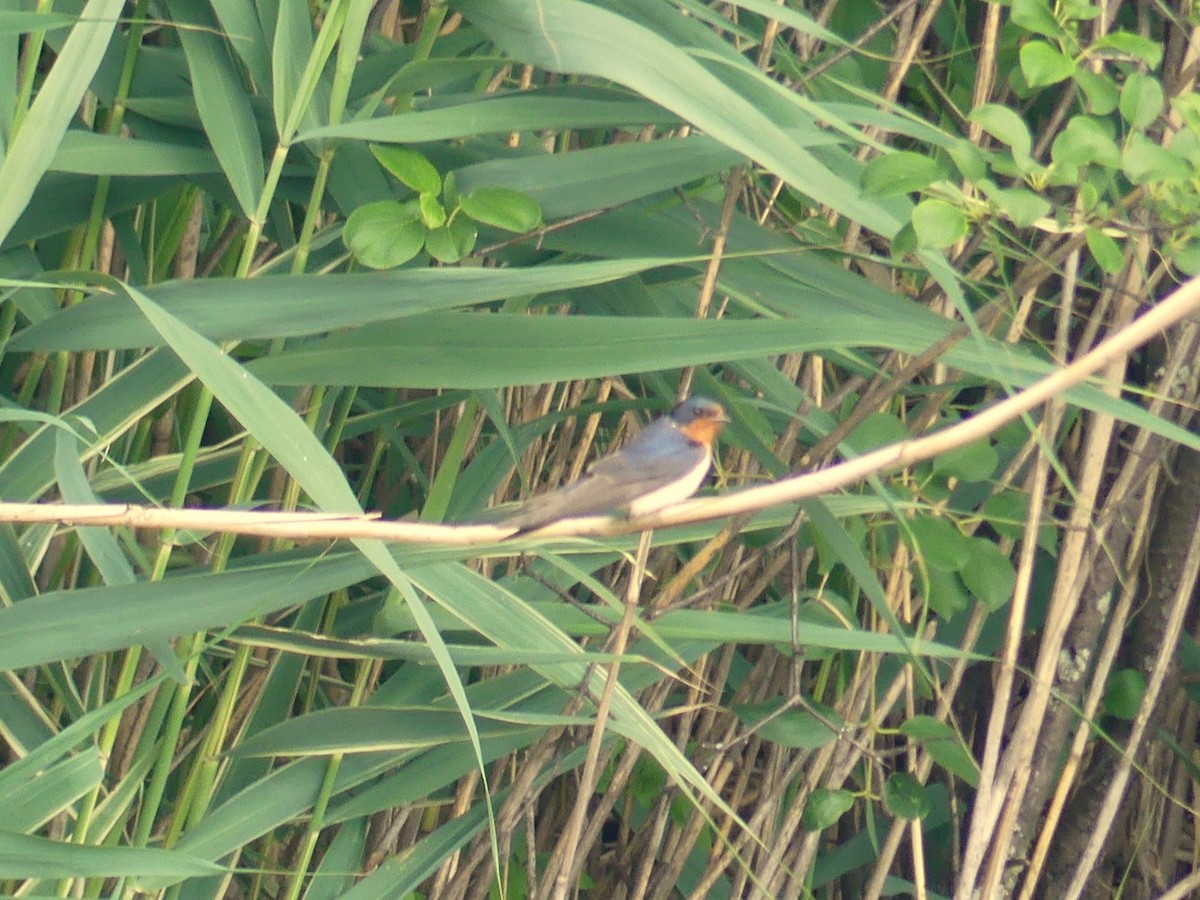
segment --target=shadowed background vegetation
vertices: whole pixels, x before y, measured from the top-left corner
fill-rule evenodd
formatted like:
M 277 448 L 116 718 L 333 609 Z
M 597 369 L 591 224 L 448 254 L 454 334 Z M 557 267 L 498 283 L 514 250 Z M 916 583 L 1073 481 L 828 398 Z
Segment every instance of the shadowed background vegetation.
M 454 523 L 571 479 L 685 392 L 709 395 L 731 412 L 714 481 L 724 491 L 810 469 L 958 421 L 1079 355 L 1200 269 L 1198 27 L 1188 3 L 925 2 L 471 1 L 63 0 L 0 8 L 0 499 L 361 512 Z M 640 567 L 637 536 L 459 548 L 307 543 L 191 532 L 0 526 L 0 891 L 26 896 L 129 897 L 831 897 L 1150 897 L 1194 883 L 1198 646 L 1190 607 L 1200 561 L 1197 333 L 1190 322 L 993 437 L 840 494 L 739 519 L 656 532 Z

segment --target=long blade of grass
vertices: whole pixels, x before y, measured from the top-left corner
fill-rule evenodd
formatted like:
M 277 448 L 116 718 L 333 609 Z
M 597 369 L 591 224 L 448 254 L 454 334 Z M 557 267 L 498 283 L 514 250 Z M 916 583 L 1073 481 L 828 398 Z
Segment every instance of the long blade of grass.
M 124 2 L 120 0 L 89 0 L 23 120 L 0 165 L 0 244 L 4 241 L 32 197 L 81 102 L 95 73 L 103 59 Z

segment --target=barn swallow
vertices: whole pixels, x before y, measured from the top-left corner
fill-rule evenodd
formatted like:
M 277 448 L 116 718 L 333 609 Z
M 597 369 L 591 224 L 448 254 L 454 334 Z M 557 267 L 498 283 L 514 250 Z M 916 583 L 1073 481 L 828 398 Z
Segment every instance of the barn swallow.
M 591 464 L 579 480 L 531 499 L 521 508 L 497 524 L 516 527 L 520 532 L 533 531 L 556 521 L 627 510 L 630 516 L 644 515 L 682 501 L 697 491 L 710 470 L 715 439 L 729 419 L 721 405 L 705 398 L 693 397 L 678 404 L 670 414 L 654 421 L 642 430 L 620 450 Z

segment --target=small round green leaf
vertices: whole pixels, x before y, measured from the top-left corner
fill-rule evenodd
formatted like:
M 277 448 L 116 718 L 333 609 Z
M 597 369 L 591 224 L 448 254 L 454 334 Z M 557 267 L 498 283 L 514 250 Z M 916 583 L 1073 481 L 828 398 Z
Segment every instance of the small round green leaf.
M 983 154 L 975 144 L 964 138 L 958 138 L 945 147 L 946 152 L 963 178 L 970 181 L 977 181 L 986 177 L 988 172 L 986 161 Z
M 1157 69 L 1162 59 L 1163 51 L 1163 43 L 1126 31 L 1114 31 L 1100 38 L 1090 48 L 1093 53 L 1097 51 L 1113 51 L 1103 55 L 1119 55 L 1129 57 L 1142 62 L 1151 70 Z
M 393 201 L 379 201 L 361 206 L 349 216 L 343 231 L 343 241 L 361 263 L 374 269 L 387 269 L 399 266 L 415 257 L 425 242 L 426 228 L 408 205 Z
M 1038 194 L 1023 188 L 1012 188 L 1010 189 L 995 189 L 990 193 L 990 197 L 998 212 L 1010 220 L 1019 228 L 1028 228 L 1040 219 L 1048 216 L 1052 209 L 1051 204 Z
M 957 572 L 965 565 L 971 551 L 970 540 L 964 535 L 945 517 L 921 516 L 907 522 L 909 536 L 913 544 L 913 549 L 925 562 L 929 566 L 944 572 Z
M 896 151 L 875 157 L 864 169 L 860 180 L 865 194 L 874 197 L 888 197 L 921 191 L 933 182 L 946 177 L 934 160 L 928 156 L 906 151 Z
M 908 254 L 916 252 L 919 248 L 915 230 L 910 223 L 905 223 L 892 237 L 890 250 L 893 260 L 901 260 Z
M 1002 537 L 1016 540 L 1023 533 L 1025 521 L 1028 515 L 1029 499 L 1027 495 L 1017 491 L 1007 490 L 988 497 L 984 502 L 980 510 L 983 517 L 994 531 Z
M 1106 116 L 1116 108 L 1119 100 L 1119 92 L 1116 84 L 1111 77 L 1095 73 L 1085 66 L 1077 68 L 1073 74 L 1073 79 L 1082 92 L 1086 102 L 1086 108 L 1089 113 L 1099 116 Z
M 1052 144 L 1051 157 L 1057 164 L 1082 166 L 1094 162 L 1107 168 L 1116 169 L 1120 164 L 1120 151 L 1111 132 L 1112 125 L 1105 120 L 1090 116 L 1078 115 L 1071 118 Z
M 893 772 L 885 782 L 884 801 L 887 809 L 896 817 L 909 820 L 921 820 L 928 815 L 932 807 L 926 788 L 913 776 L 906 772 Z
M 1114 673 L 1109 680 L 1105 696 L 1105 710 L 1108 714 L 1127 721 L 1133 720 L 1136 716 L 1146 690 L 1146 681 L 1141 672 L 1134 669 L 1127 668 Z
M 944 248 L 952 245 L 965 237 L 968 231 L 967 218 L 961 209 L 945 201 L 937 199 L 928 199 L 920 202 L 912 212 L 912 225 L 920 246 L 930 248 Z
M 1175 265 L 1188 275 L 1200 274 L 1200 240 L 1187 240 L 1177 245 L 1173 245 L 1166 248 L 1165 253 Z
M 1058 83 L 1071 77 L 1076 67 L 1074 60 L 1044 41 L 1031 40 L 1022 46 L 1019 52 L 1019 59 L 1022 72 L 1030 87 L 1042 87 Z
M 1066 33 L 1062 25 L 1055 17 L 1048 0 L 1012 0 L 1010 17 L 1012 22 L 1024 30 L 1053 38 L 1064 37 Z
M 877 412 L 869 415 L 850 432 L 846 439 L 847 445 L 857 452 L 861 453 L 884 446 L 911 439 L 912 435 L 896 415 L 882 412 Z
M 460 217 L 441 227 L 429 230 L 425 243 L 426 249 L 433 258 L 443 263 L 455 263 L 470 255 L 477 239 L 477 231 L 470 222 Z
M 969 608 L 971 601 L 959 575 L 952 572 L 947 572 L 931 566 L 924 571 L 928 584 L 927 606 L 937 615 L 948 621 L 958 614 Z
M 541 206 L 532 198 L 507 188 L 485 187 L 461 196 L 459 200 L 462 211 L 478 222 L 518 233 L 530 231 L 542 224 Z
M 461 197 L 457 184 L 457 177 L 454 171 L 448 172 L 443 180 L 443 194 L 444 204 L 447 209 L 454 209 L 458 208 Z
M 1009 558 L 992 542 L 983 538 L 971 538 L 972 547 L 970 557 L 960 573 L 969 590 L 992 611 L 998 609 L 1010 601 L 1016 578 L 1015 570 Z
M 1180 180 L 1190 177 L 1191 170 L 1184 160 L 1159 145 L 1140 132 L 1134 132 L 1129 135 L 1122 158 L 1122 170 L 1133 184 Z
M 1200 134 L 1200 95 L 1192 93 L 1181 96 L 1171 98 L 1170 103 L 1171 108 L 1184 122 L 1193 134 Z
M 820 831 L 836 823 L 841 816 L 853 806 L 854 796 L 851 792 L 844 790 L 831 790 L 817 787 L 811 794 L 802 817 L 802 827 L 809 831 Z
M 978 765 L 967 749 L 963 740 L 950 725 L 930 716 L 918 715 L 904 722 L 899 729 L 901 733 L 919 742 L 927 751 L 935 763 L 973 787 L 978 785 L 979 777 Z
M 446 212 L 436 194 L 430 193 L 421 193 L 418 199 L 421 217 L 425 225 L 430 229 L 442 227 L 446 222 L 447 217 Z
M 824 746 L 837 738 L 837 728 L 841 725 L 835 713 L 828 711 L 824 722 L 812 713 L 799 709 L 789 709 L 779 712 L 780 702 L 740 706 L 734 709 L 739 719 L 751 726 L 758 726 L 754 732 L 764 740 L 782 746 L 803 749 L 815 749 Z
M 1164 103 L 1164 93 L 1157 79 L 1136 72 L 1129 75 L 1121 90 L 1119 107 L 1122 117 L 1136 130 L 1142 130 L 1155 121 L 1162 111 Z
M 1085 239 L 1091 255 L 1106 273 L 1114 275 L 1122 271 L 1125 265 L 1124 255 L 1119 245 L 1114 239 L 1097 228 L 1090 227 L 1085 230 Z
M 989 441 L 985 439 L 958 447 L 935 458 L 933 466 L 934 473 L 947 478 L 952 477 L 970 483 L 985 481 L 993 474 L 999 462 L 998 454 Z
M 424 155 L 408 147 L 392 145 L 371 145 L 371 151 L 383 166 L 401 182 L 417 193 L 441 194 L 441 178 L 437 170 Z
M 1015 112 L 1007 107 L 996 104 L 985 104 L 973 109 L 968 118 L 993 137 L 1010 147 L 1018 161 L 1029 159 L 1032 145 L 1030 134 L 1025 121 Z

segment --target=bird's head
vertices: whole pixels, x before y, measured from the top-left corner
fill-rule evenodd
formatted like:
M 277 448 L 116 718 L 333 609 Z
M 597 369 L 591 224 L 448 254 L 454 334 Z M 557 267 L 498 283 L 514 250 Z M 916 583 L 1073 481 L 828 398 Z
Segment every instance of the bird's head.
M 726 423 L 730 421 L 722 406 L 711 400 L 701 397 L 691 397 L 678 404 L 671 413 L 671 418 L 682 434 L 690 440 L 707 447 L 711 447 L 716 438 Z

